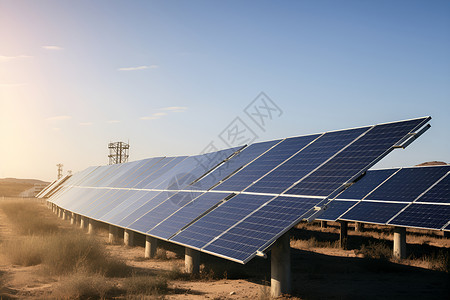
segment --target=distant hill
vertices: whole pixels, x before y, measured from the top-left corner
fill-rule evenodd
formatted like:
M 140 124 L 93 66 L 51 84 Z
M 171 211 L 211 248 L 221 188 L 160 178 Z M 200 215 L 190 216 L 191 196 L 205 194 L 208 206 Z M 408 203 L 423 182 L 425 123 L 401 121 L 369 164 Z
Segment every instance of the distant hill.
M 5 179 L 0 179 L 0 198 L 1 196 L 8 197 L 17 197 L 23 192 L 33 188 L 35 184 L 40 184 L 47 185 L 50 183 L 44 181 L 33 179 L 25 179 L 7 178 L 3 178 Z
M 432 166 L 447 165 L 447 163 L 440 161 L 429 161 L 431 162 L 426 162 L 416 165 L 417 166 Z

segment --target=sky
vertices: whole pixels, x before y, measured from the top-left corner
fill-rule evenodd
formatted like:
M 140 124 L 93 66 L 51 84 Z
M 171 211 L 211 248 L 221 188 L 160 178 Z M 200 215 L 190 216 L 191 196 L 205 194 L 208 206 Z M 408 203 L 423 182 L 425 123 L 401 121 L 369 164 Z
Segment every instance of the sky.
M 81 171 L 89 166 L 108 164 L 108 142 L 121 141 L 130 142 L 130 161 L 157 156 L 192 155 L 214 149 L 223 149 L 245 140 L 230 140 L 228 133 L 237 128 L 246 130 L 248 141 L 262 141 L 427 116 L 432 116 L 431 129 L 405 150 L 395 150 L 375 167 L 402 167 L 435 160 L 450 162 L 450 1 L 134 1 L 0 0 L 0 177 L 32 178 L 50 181 L 56 179 L 58 162 L 64 164 L 64 173 Z

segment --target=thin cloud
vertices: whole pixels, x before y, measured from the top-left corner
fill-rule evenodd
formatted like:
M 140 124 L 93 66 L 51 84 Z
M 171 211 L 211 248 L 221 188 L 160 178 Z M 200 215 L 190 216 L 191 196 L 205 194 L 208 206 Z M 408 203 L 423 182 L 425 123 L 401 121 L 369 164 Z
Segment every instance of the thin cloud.
M 32 56 L 25 55 L 9 56 L 0 55 L 0 62 L 6 62 L 18 59 L 21 59 L 32 58 Z
M 159 113 L 154 113 L 150 116 L 145 116 L 140 118 L 140 120 L 152 120 L 159 119 L 164 116 L 168 114 L 164 112 L 157 112 Z
M 131 67 L 126 67 L 118 68 L 118 71 L 133 71 L 149 69 L 155 69 L 159 67 L 158 65 L 145 65 L 141 66 Z
M 109 120 L 105 122 L 109 123 L 107 124 L 113 124 L 122 122 L 119 120 Z
M 49 121 L 62 121 L 72 119 L 72 116 L 64 115 L 59 115 L 61 116 L 56 116 L 47 118 L 46 120 Z
M 82 122 L 78 124 L 81 126 L 90 126 L 94 124 L 91 122 Z
M 63 50 L 64 48 L 57 46 L 52 45 L 48 45 L 46 46 L 42 46 L 43 49 L 55 51 Z
M 183 112 L 187 110 L 188 108 L 186 107 L 176 106 L 173 106 L 169 107 L 165 107 L 160 110 L 164 110 L 172 112 Z

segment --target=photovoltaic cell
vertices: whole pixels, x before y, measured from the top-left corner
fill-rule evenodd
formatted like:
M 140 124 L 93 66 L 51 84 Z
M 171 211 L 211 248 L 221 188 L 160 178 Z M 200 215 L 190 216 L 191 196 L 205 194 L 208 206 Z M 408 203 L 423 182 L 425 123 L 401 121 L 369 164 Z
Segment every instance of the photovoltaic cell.
M 417 119 L 407 121 L 378 125 L 374 127 L 353 143 L 326 163 L 313 173 L 286 192 L 286 194 L 326 196 L 331 194 L 361 171 L 368 167 L 388 151 L 406 135 L 413 130 L 419 125 L 423 123 L 424 119 Z
M 203 248 L 203 250 L 215 253 L 238 261 L 244 263 L 254 256 L 259 249 L 272 241 L 287 228 L 299 219 L 303 215 L 322 199 L 287 197 L 277 197 L 243 220 L 234 227 L 230 229 L 218 239 L 214 240 L 210 244 Z
M 335 221 L 350 208 L 358 202 L 359 201 L 347 201 L 333 200 L 327 205 L 327 209 L 315 219 L 319 220 L 330 221 Z
M 215 193 L 207 192 L 196 198 L 182 207 L 169 217 L 148 232 L 149 234 L 165 239 L 169 239 L 173 235 L 199 217 L 205 212 L 212 208 L 229 195 L 228 193 Z
M 213 186 L 234 172 L 250 162 L 265 152 L 276 144 L 280 142 L 280 140 L 272 140 L 274 141 L 262 142 L 253 144 L 245 148 L 229 160 L 225 162 L 220 166 L 209 174 L 193 184 L 192 186 L 194 189 L 205 190 L 209 190 Z
M 359 180 L 352 185 L 336 197 L 339 199 L 355 199 L 359 200 L 362 199 L 390 176 L 400 169 L 384 169 L 386 170 L 381 170 L 367 171 L 365 175 Z
M 164 178 L 166 173 L 167 173 L 178 164 L 183 161 L 186 157 L 187 156 L 183 156 L 179 157 L 175 157 L 166 164 L 141 181 L 141 182 L 137 183 L 133 188 L 140 189 L 151 189 L 153 181 L 160 177 Z
M 450 176 L 447 172 L 447 175 L 428 191 L 415 202 L 422 202 L 445 203 L 450 203 Z M 446 169 L 450 169 L 450 165 L 449 167 L 446 167 Z
M 440 229 L 446 225 L 450 220 L 450 205 L 442 205 L 422 204 L 418 204 L 414 203 L 409 206 L 389 223 L 389 225 L 396 225 L 401 226 L 422 228 L 431 229 Z
M 426 191 L 430 186 L 446 174 L 447 170 L 446 168 L 425 167 L 421 168 L 404 168 L 394 174 L 391 178 L 376 189 L 367 196 L 366 199 L 375 200 L 391 201 L 412 202 L 422 193 Z
M 281 193 L 312 171 L 354 140 L 363 133 L 367 131 L 370 127 L 364 127 L 351 130 L 346 130 L 326 133 L 320 137 L 301 151 L 278 167 L 253 185 L 245 191 L 252 192 L 273 193 L 277 194 Z
M 385 224 L 401 210 L 408 205 L 407 204 L 399 203 L 372 202 L 366 201 L 362 201 L 356 205 L 349 211 L 339 218 L 341 220 L 345 220 L 370 223 Z
M 195 222 L 172 238 L 170 239 L 173 241 L 196 248 L 202 248 L 209 242 L 239 221 L 266 202 L 272 198 L 272 196 L 263 196 L 257 195 L 239 194 L 229 200 Z
M 126 227 L 128 227 L 144 233 L 149 231 L 161 222 L 186 204 L 190 202 L 194 199 L 198 197 L 201 193 L 197 192 L 177 192 L 168 199 L 157 206 L 150 210 L 141 217 L 131 224 Z
M 241 191 L 268 172 L 277 166 L 321 135 L 309 135 L 311 136 L 306 136 L 290 138 L 284 140 L 273 148 L 258 158 L 250 164 L 232 176 L 216 187 L 213 190 L 232 191 Z

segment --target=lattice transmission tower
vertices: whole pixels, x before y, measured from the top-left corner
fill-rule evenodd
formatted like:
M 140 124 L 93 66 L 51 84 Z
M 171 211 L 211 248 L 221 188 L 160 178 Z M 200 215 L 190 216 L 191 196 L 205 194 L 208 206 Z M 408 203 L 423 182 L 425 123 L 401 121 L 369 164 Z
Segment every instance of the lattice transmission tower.
M 113 142 L 108 144 L 109 152 L 109 156 L 108 154 L 109 159 L 109 163 L 110 165 L 115 164 L 124 163 L 128 161 L 129 155 L 129 144 L 124 142 Z
M 57 178 L 58 179 L 60 179 L 63 175 L 63 164 L 59 163 L 61 164 L 58 164 L 56 165 L 58 169 Z

